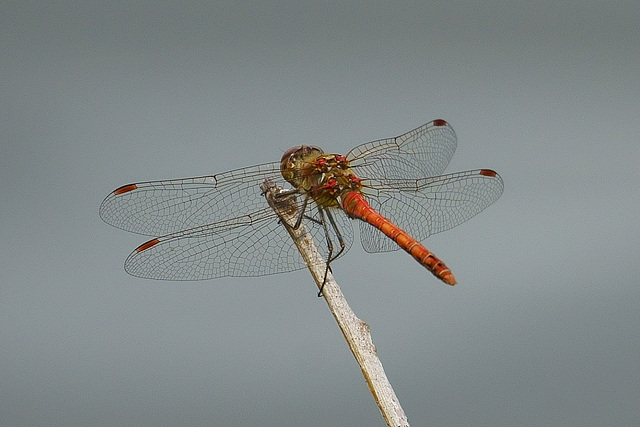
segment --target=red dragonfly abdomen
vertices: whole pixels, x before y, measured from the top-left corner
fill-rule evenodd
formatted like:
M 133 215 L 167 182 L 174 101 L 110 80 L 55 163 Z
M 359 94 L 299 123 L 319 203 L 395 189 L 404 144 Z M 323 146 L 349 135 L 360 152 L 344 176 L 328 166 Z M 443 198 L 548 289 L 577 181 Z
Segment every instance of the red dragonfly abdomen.
M 342 206 L 349 215 L 356 217 L 372 225 L 390 238 L 422 265 L 430 271 L 438 278 L 448 285 L 456 285 L 456 279 L 446 265 L 430 251 L 419 242 L 373 209 L 364 198 L 361 193 L 350 191 L 342 194 L 341 201 Z

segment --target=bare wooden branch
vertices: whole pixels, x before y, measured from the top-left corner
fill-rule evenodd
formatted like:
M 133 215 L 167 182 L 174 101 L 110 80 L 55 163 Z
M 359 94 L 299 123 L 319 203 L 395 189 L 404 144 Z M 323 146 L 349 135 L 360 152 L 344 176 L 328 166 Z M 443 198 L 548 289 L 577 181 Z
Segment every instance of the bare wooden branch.
M 409 426 L 408 421 L 391 385 L 387 378 L 372 341 L 369 325 L 358 318 L 349 306 L 337 283 L 329 271 L 322 291 L 323 295 L 346 340 L 360 367 L 372 394 L 388 426 L 399 427 Z M 298 216 L 296 206 L 291 196 L 277 197 L 282 190 L 266 181 L 262 184 L 262 189 L 269 204 L 276 212 L 285 226 L 304 259 L 319 289 L 322 285 L 325 272 L 325 262 L 314 243 L 313 239 L 306 229 L 303 222 L 301 226 L 295 229 L 288 224 L 294 224 Z

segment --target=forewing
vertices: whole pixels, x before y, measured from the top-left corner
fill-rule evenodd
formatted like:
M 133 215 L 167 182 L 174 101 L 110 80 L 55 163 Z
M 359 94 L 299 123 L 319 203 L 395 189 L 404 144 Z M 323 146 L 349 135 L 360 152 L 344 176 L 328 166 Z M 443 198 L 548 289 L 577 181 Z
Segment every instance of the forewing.
M 503 181 L 496 172 L 486 169 L 480 169 L 439 176 L 412 180 L 400 180 L 379 182 L 365 181 L 365 185 L 371 185 L 377 189 L 367 188 L 363 191 L 367 200 L 374 209 L 418 240 L 421 241 L 433 234 L 447 230 L 461 224 L 474 216 L 496 201 L 503 192 Z M 393 241 L 368 224 L 361 222 L 360 227 L 363 247 L 368 252 L 384 252 L 399 248 Z M 374 197 L 366 197 L 367 193 Z
M 274 183 L 285 186 L 280 174 L 279 163 L 270 163 L 214 175 L 183 179 L 145 182 L 127 185 L 117 189 L 107 196 L 100 206 L 100 217 L 109 224 L 127 231 L 150 236 L 160 236 L 248 214 L 262 209 L 267 205 L 259 186 L 265 178 L 271 179 Z
M 445 120 L 435 120 L 397 137 L 370 142 L 357 146 L 348 153 L 347 157 L 354 172 L 359 178 L 366 179 L 373 178 L 379 180 L 417 179 L 441 174 L 450 161 L 456 149 L 457 139 L 452 127 Z

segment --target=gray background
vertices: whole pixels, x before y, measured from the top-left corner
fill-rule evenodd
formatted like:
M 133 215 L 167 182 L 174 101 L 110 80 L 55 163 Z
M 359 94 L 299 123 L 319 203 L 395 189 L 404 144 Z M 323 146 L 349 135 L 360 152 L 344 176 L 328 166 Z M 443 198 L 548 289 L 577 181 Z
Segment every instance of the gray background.
M 338 153 L 370 140 L 398 135 L 434 118 L 444 118 L 454 126 L 460 143 L 448 172 L 484 167 L 498 170 L 507 184 L 501 200 L 474 219 L 425 243 L 453 269 L 460 284 L 453 289 L 441 284 L 403 252 L 370 256 L 357 245 L 333 266 L 335 274 L 355 312 L 370 325 L 382 362 L 412 425 L 465 426 L 638 425 L 640 393 L 639 177 L 640 147 L 640 3 L 628 2 L 427 2 L 229 2 L 225 5 L 202 2 L 3 1 L 0 7 L 0 238 L 0 425 L 354 425 L 384 425 L 381 416 L 340 333 L 306 271 L 259 278 L 231 278 L 191 283 L 149 281 L 128 276 L 121 267 L 125 256 L 145 239 L 105 225 L 97 215 L 99 203 L 112 189 L 130 182 L 204 175 L 276 159 L 291 146 L 305 142 Z

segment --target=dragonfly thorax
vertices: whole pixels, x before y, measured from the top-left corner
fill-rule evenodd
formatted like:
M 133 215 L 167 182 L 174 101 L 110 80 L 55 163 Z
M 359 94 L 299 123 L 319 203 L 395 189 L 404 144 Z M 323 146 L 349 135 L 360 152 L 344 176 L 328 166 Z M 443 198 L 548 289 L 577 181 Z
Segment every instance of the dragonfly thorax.
M 338 207 L 339 199 L 345 191 L 361 191 L 361 180 L 355 176 L 346 157 L 336 154 L 325 154 L 320 148 L 313 146 L 300 146 L 289 149 L 283 156 L 281 160 L 281 172 L 284 179 L 301 192 L 308 194 L 320 205 Z

